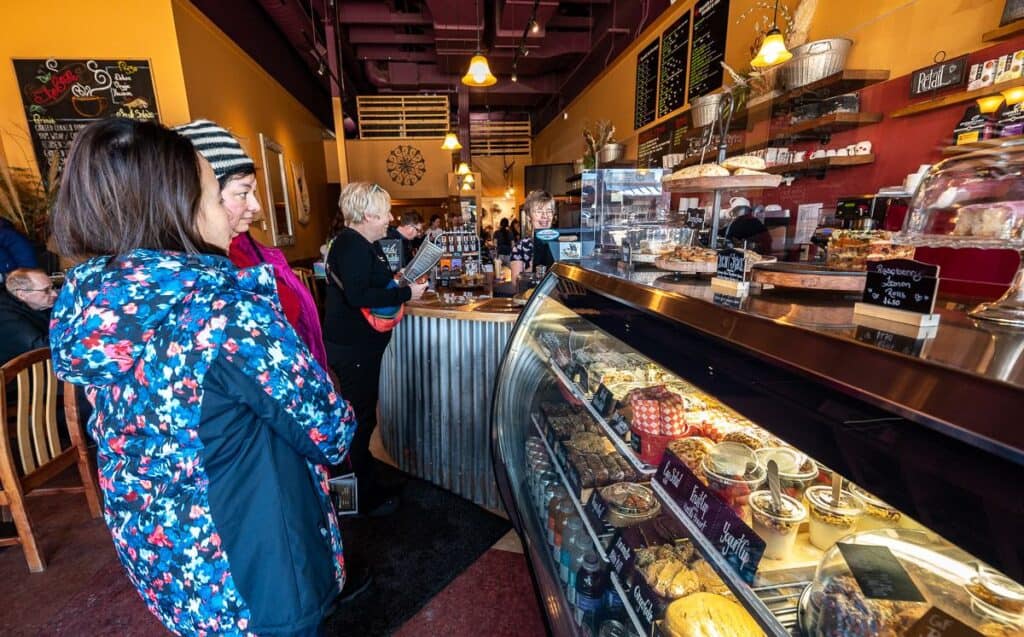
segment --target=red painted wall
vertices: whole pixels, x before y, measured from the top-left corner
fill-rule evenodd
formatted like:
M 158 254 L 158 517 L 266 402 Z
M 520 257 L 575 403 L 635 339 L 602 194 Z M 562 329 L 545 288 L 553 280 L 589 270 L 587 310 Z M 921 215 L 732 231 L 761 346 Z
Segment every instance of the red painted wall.
M 886 114 L 880 123 L 834 134 L 827 147 L 838 147 L 864 140 L 872 141 L 876 161 L 870 165 L 833 169 L 820 180 L 810 176 L 799 177 L 790 187 L 783 185 L 776 191 L 765 191 L 763 203 L 778 203 L 790 210 L 794 220 L 798 204 L 821 202 L 828 209 L 834 209 L 837 198 L 878 192 L 881 187 L 900 185 L 908 172 L 916 172 L 920 164 L 934 164 L 942 159 L 941 148 L 952 143 L 952 131 L 963 115 L 969 103 L 958 104 L 913 116 L 894 119 L 887 114 L 911 103 L 909 97 L 910 75 L 905 75 L 861 90 L 861 111 Z M 941 265 L 944 291 L 953 294 L 966 294 L 995 297 L 1003 293 L 1017 267 L 1018 259 L 1016 252 L 1007 250 L 984 251 L 921 248 L 917 252 L 917 259 Z M 1024 36 L 969 54 L 969 65 L 1024 48 Z M 813 141 L 791 145 L 791 149 L 811 151 L 821 145 Z

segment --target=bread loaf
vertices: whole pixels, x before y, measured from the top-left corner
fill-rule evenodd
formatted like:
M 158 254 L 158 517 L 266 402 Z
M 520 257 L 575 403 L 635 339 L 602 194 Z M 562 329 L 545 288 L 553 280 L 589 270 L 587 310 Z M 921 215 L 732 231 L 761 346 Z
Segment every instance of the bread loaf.
M 767 167 L 764 159 L 753 155 L 741 155 L 729 158 L 722 162 L 722 166 L 729 170 L 745 169 L 756 170 L 763 170 Z
M 701 592 L 688 595 L 673 602 L 666 608 L 665 627 L 670 637 L 763 637 L 764 633 L 750 616 L 739 604 L 719 595 Z
M 730 172 L 725 168 L 717 164 L 711 163 L 703 164 L 685 167 L 677 171 L 671 175 L 670 179 L 687 179 L 703 177 L 729 176 Z
M 750 175 L 768 175 L 768 173 L 758 170 L 746 168 L 737 168 L 733 174 L 737 176 Z

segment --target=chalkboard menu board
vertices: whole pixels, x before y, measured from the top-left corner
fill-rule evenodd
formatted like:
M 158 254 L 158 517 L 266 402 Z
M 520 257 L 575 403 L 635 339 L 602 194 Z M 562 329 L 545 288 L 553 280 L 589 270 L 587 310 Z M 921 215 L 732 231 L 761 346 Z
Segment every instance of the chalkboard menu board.
M 48 59 L 13 59 L 17 79 L 40 171 L 44 178 L 50 173 L 50 157 L 55 157 L 61 167 L 75 134 L 91 122 L 113 116 L 144 120 L 159 120 L 150 64 L 149 60 L 90 60 L 84 59 L 60 60 Z
M 667 125 L 658 125 L 649 130 L 638 143 L 638 155 L 637 164 L 638 168 L 662 168 L 662 157 L 671 151 L 672 132 Z
M 635 105 L 634 128 L 640 128 L 655 120 L 658 83 L 659 49 L 660 40 L 655 40 L 638 54 L 636 70 Z
M 684 15 L 667 29 L 662 36 L 658 105 L 658 117 L 662 117 L 684 105 L 686 100 L 686 86 L 688 63 L 690 25 L 691 11 L 686 11 Z
M 722 86 L 724 70 L 720 63 L 724 60 L 728 25 L 729 0 L 699 0 L 694 9 L 693 43 L 690 64 L 688 98 L 689 102 Z

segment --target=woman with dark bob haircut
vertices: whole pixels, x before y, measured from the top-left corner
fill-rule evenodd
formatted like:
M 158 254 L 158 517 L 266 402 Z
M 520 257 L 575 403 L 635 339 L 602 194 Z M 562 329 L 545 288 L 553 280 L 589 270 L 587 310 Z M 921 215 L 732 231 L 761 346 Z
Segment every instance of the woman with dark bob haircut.
M 112 118 L 90 124 L 77 135 L 68 157 L 53 217 L 54 234 L 61 253 L 88 259 L 70 270 L 53 310 L 50 337 L 54 367 L 60 378 L 85 386 L 96 407 L 87 429 L 98 445 L 99 483 L 104 492 L 105 518 L 122 564 L 150 610 L 175 634 L 314 635 L 343 585 L 345 560 L 323 465 L 343 460 L 355 429 L 354 414 L 283 317 L 270 265 L 237 270 L 225 256 L 232 234 L 212 169 L 187 139 L 155 123 Z

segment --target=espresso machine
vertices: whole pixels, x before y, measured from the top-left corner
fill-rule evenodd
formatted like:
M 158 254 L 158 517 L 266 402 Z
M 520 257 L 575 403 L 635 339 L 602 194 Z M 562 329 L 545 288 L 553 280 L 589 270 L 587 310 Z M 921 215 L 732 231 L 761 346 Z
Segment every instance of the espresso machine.
M 841 229 L 866 231 L 875 230 L 900 231 L 909 206 L 911 194 L 900 189 L 884 188 L 875 194 L 846 197 L 838 199 L 836 207 L 836 226 Z

